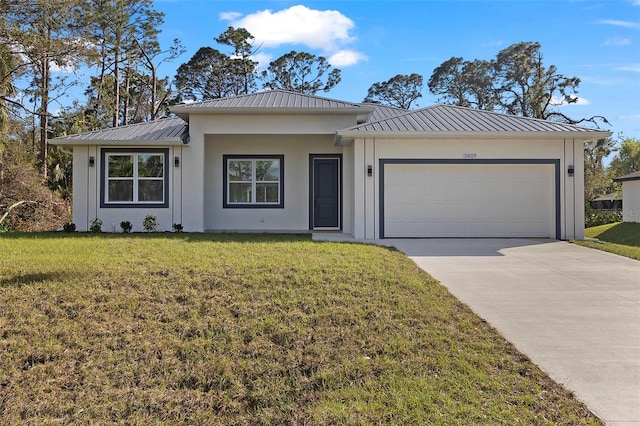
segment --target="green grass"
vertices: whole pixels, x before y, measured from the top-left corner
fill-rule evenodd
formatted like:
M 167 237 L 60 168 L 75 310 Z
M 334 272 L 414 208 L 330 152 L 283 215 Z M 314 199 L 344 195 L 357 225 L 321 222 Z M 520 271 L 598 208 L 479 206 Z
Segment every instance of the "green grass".
M 405 256 L 392 249 L 366 245 L 311 242 L 307 236 L 155 234 L 119 235 L 1 234 L 0 243 L 0 424 L 217 424 L 222 425 L 435 424 L 458 425 L 602 424 L 572 394 L 557 384 Z
M 613 253 L 634 259 L 640 260 L 640 223 L 627 223 L 614 223 L 585 229 L 585 237 L 592 238 L 597 238 L 601 242 L 583 241 L 575 241 L 577 244 Z

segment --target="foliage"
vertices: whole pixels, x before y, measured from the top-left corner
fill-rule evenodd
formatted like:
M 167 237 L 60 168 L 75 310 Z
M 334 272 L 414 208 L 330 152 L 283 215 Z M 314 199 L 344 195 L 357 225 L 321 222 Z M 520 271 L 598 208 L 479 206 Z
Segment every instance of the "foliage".
M 311 242 L 307 236 L 197 234 L 87 235 L 42 234 L 30 235 L 0 235 L 0 349 L 0 424 L 217 424 L 240 425 L 277 424 L 451 424 L 570 425 L 601 424 L 572 394 L 553 381 L 479 317 L 397 250 L 367 245 Z
M 63 225 L 63 231 L 67 233 L 72 233 L 76 231 L 76 227 L 75 223 L 71 222 L 70 222 Z
M 410 109 L 413 102 L 422 96 L 423 78 L 421 75 L 414 73 L 410 75 L 403 75 L 399 74 L 384 82 L 375 83 L 368 89 L 368 93 L 363 102 L 378 103 L 404 109 Z
M 290 51 L 270 63 L 268 69 L 262 72 L 262 77 L 266 80 L 263 87 L 274 90 L 279 89 L 306 94 L 314 95 L 319 91 L 327 92 L 337 85 L 341 80 L 341 71 L 338 69 L 334 69 L 328 72 L 331 66 L 325 57 L 303 52 Z
M 610 138 L 597 140 L 585 146 L 584 155 L 584 187 L 585 201 L 590 201 L 613 191 L 614 188 L 612 179 L 608 175 L 605 167 L 603 163 L 604 159 L 612 153 L 615 149 L 615 141 Z
M 635 172 L 640 171 L 640 140 L 635 138 L 626 138 L 621 141 L 621 145 L 617 149 L 615 154 L 610 163 L 607 171 L 610 178 L 620 177 Z
M 69 203 L 50 191 L 45 184 L 32 156 L 24 151 L 22 147 L 15 143 L 8 143 L 3 155 L 3 167 L 0 176 L 0 224 L 4 223 L 6 228 L 18 231 L 41 231 L 57 229 L 70 220 L 70 207 Z
M 183 232 L 183 225 L 178 223 L 174 223 L 172 226 L 173 231 L 176 232 Z
M 155 232 L 157 228 L 158 224 L 155 216 L 153 215 L 146 215 L 143 221 L 143 228 L 145 232 Z
M 256 83 L 256 78 L 257 62 L 252 60 L 252 57 L 259 49 L 254 47 L 255 38 L 244 28 L 236 28 L 229 26 L 226 31 L 214 39 L 217 43 L 229 46 L 233 48 L 233 52 L 231 58 L 231 62 L 236 75 L 241 76 L 243 83 L 243 91 L 239 94 L 247 94 L 255 91 Z
M 597 238 L 601 242 L 583 241 L 575 241 L 575 243 L 585 246 L 613 253 L 634 259 L 640 260 L 640 223 L 614 223 L 585 229 L 585 236 L 589 238 Z
M 577 119 L 570 118 L 554 107 L 578 102 L 577 90 L 581 80 L 576 77 L 567 77 L 559 73 L 556 66 L 544 67 L 540 44 L 536 42 L 519 42 L 500 51 L 494 60 L 488 61 L 480 60 L 466 61 L 459 57 L 453 57 L 436 68 L 429 80 L 428 87 L 432 94 L 441 96 L 440 101 L 451 104 L 497 111 L 520 116 L 564 122 L 574 124 L 585 122 L 609 124 L 603 116 Z
M 608 224 L 622 221 L 622 211 L 592 209 L 587 202 L 585 205 L 585 228 Z
M 228 56 L 210 47 L 201 47 L 188 62 L 183 64 L 178 68 L 175 79 L 180 101 L 189 100 L 198 100 L 228 97 L 242 94 L 244 90 L 244 77 L 238 73 L 237 64 Z
M 91 221 L 89 229 L 89 232 L 94 233 L 100 233 L 102 232 L 102 228 L 103 222 L 102 220 L 96 217 Z
M 123 221 L 119 223 L 123 233 L 127 233 L 127 234 L 131 232 L 133 227 L 130 221 Z

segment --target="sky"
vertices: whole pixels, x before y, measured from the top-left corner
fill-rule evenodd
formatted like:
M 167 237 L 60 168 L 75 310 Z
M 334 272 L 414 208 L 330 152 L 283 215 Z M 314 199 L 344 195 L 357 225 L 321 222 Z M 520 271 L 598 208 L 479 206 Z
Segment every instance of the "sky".
M 155 0 L 155 9 L 166 14 L 160 37 L 161 45 L 168 47 L 177 37 L 188 51 L 172 63 L 164 64 L 160 73 L 173 78 L 178 65 L 188 61 L 199 48 L 208 46 L 230 54 L 229 47 L 217 44 L 214 39 L 230 26 L 246 28 L 255 38 L 255 46 L 261 46 L 254 57 L 263 67 L 283 54 L 295 50 L 326 57 L 333 66 L 342 70 L 342 81 L 328 93 L 318 92 L 320 96 L 361 103 L 373 83 L 385 81 L 398 74 L 418 73 L 424 77 L 423 96 L 417 100 L 417 108 L 437 104 L 439 99 L 429 93 L 426 83 L 436 67 L 451 57 L 461 57 L 467 60 L 495 58 L 500 50 L 522 41 L 540 42 L 545 66 L 555 65 L 560 73 L 568 77 L 580 77 L 579 103 L 559 107 L 560 111 L 573 118 L 605 116 L 611 125 L 602 127 L 612 132 L 614 137 L 640 137 L 640 0 L 404 0 L 386 1 L 364 0 L 325 1 L 176 0 Z

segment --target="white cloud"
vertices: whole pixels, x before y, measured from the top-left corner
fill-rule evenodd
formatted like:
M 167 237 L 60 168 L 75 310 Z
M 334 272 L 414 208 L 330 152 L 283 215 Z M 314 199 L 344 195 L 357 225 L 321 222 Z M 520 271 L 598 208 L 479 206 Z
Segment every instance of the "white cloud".
M 628 21 L 612 20 L 600 20 L 596 23 L 611 25 L 626 28 L 640 30 L 640 24 L 638 23 Z
M 614 37 L 607 39 L 603 44 L 603 45 L 608 46 L 626 46 L 631 44 L 631 40 L 627 38 L 615 37 Z
M 635 0 L 631 3 L 635 6 L 640 6 L 640 0 Z
M 257 62 L 258 62 L 258 67 L 262 69 L 264 69 L 268 68 L 269 64 L 273 59 L 273 56 L 269 54 L 262 52 L 257 52 L 256 54 L 252 55 L 251 59 Z
M 578 97 L 577 101 L 573 103 L 567 103 L 563 98 L 562 101 L 559 97 L 553 96 L 551 102 L 552 105 L 559 106 L 564 106 L 577 105 L 584 106 L 589 105 L 592 103 L 587 99 L 582 97 Z
M 640 121 L 640 114 L 636 115 L 630 115 L 620 116 L 619 118 L 620 120 L 629 121 Z M 639 4 L 640 2 L 640 0 L 639 0 Z
M 632 64 L 630 65 L 622 66 L 615 68 L 615 69 L 619 71 L 623 71 L 640 72 L 640 64 Z
M 334 10 L 314 10 L 302 5 L 297 5 L 286 9 L 274 12 L 267 9 L 243 16 L 233 12 L 228 12 L 220 15 L 221 19 L 228 20 L 230 25 L 237 28 L 241 27 L 247 29 L 255 38 L 256 44 L 268 49 L 289 44 L 299 44 L 311 49 L 321 50 L 324 55 L 334 57 L 340 62 L 352 64 L 367 57 L 361 53 L 345 50 L 345 46 L 355 41 L 355 37 L 350 34 L 355 26 L 353 21 L 338 11 Z M 351 53 L 346 55 L 343 50 Z
M 237 12 L 221 12 L 219 15 L 220 20 L 231 21 L 235 20 L 241 17 L 242 15 L 241 13 Z
M 346 49 L 348 50 L 341 50 L 331 55 L 328 59 L 329 63 L 333 66 L 338 67 L 350 66 L 355 64 L 363 60 L 369 59 L 363 54 L 359 52 Z
M 338 12 L 329 10 L 325 11 L 313 10 L 301 5 L 297 5 L 275 13 L 270 10 L 259 11 L 242 17 L 238 16 L 231 20 L 231 26 L 245 28 L 261 43 L 266 47 L 274 47 L 284 44 L 303 44 L 309 47 L 323 49 L 327 51 L 335 50 L 339 46 L 349 43 L 354 39 L 348 32 L 355 26 L 352 20 Z

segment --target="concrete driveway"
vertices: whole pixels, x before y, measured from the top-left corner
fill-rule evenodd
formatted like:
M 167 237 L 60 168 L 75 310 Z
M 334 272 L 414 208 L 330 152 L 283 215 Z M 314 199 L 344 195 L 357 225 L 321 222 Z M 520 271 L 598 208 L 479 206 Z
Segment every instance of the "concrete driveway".
M 383 241 L 385 245 L 392 245 L 407 254 L 420 266 L 449 289 L 453 294 L 496 328 L 521 351 L 559 383 L 571 390 L 599 417 L 609 425 L 640 425 L 640 262 L 561 241 L 521 239 L 396 239 Z

